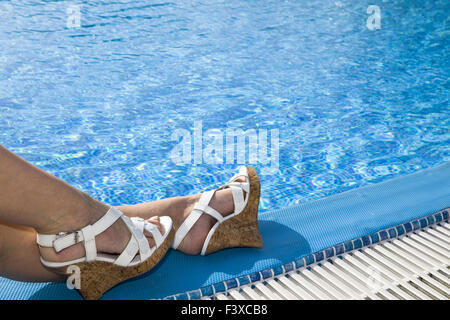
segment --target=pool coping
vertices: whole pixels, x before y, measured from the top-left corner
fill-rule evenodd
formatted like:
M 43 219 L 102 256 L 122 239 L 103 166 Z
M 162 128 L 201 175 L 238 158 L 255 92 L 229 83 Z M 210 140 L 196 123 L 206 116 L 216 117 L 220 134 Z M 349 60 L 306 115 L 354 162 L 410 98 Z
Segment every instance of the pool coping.
M 293 261 L 271 268 L 266 269 L 216 283 L 193 290 L 167 296 L 163 300 L 197 300 L 206 297 L 212 297 L 219 293 L 227 293 L 228 290 L 237 288 L 264 280 L 267 280 L 276 276 L 282 275 L 295 270 L 300 270 L 336 256 L 347 253 L 367 247 L 371 245 L 397 238 L 412 233 L 417 230 L 421 230 L 436 224 L 449 221 L 449 214 L 450 208 L 444 208 L 432 214 L 405 222 L 400 224 L 379 230 L 374 233 L 346 241 L 301 257 Z

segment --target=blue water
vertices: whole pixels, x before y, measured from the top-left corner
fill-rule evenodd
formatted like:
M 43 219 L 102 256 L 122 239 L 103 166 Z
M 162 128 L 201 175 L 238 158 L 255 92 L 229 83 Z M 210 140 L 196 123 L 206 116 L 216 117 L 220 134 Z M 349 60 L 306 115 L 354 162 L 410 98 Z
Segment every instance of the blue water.
M 217 0 L 160 2 L 134 1 L 0 1 L 0 143 L 29 161 L 95 197 L 112 205 L 133 203 L 198 192 L 219 186 L 235 172 L 237 164 L 176 165 L 169 154 L 177 143 L 170 138 L 176 129 L 192 130 L 195 120 L 202 120 L 204 129 L 225 129 L 230 128 L 279 130 L 279 171 L 262 177 L 261 209 L 267 210 L 309 201 L 434 166 L 450 160 L 449 57 L 449 24 L 450 2 L 446 0 L 407 1 L 329 1 Z M 381 29 L 370 31 L 366 25 L 368 5 L 379 5 L 381 12 Z M 81 27 L 67 27 L 69 5 L 81 5 Z

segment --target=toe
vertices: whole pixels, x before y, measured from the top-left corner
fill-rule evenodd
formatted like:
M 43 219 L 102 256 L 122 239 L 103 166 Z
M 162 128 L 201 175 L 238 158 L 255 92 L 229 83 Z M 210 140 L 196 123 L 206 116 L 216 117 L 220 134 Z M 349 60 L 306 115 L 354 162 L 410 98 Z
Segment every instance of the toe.
M 164 228 L 160 220 L 160 218 L 159 216 L 155 216 L 148 219 L 146 221 L 153 224 L 158 228 L 162 235 L 163 233 L 164 235 Z

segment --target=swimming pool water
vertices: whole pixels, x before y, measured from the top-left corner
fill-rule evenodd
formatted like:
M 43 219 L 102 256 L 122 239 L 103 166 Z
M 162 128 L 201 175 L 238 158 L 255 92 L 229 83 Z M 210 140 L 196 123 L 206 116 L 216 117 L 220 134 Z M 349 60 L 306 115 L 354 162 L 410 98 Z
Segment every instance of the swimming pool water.
M 170 138 L 176 129 L 192 130 L 195 120 L 203 120 L 203 128 L 279 129 L 279 170 L 274 174 L 262 176 L 262 210 L 273 209 L 308 201 L 434 166 L 449 160 L 450 119 L 449 114 L 449 22 L 450 2 L 445 0 L 407 1 L 276 1 L 272 0 L 182 1 L 0 1 L 0 143 L 24 158 L 101 200 L 113 205 L 133 203 L 198 192 L 219 186 L 235 173 L 237 164 L 176 165 L 168 155 L 177 143 Z M 366 25 L 368 5 L 379 5 L 381 13 L 381 29 L 370 31 Z M 79 5 L 81 9 L 81 27 L 67 27 L 68 7 Z

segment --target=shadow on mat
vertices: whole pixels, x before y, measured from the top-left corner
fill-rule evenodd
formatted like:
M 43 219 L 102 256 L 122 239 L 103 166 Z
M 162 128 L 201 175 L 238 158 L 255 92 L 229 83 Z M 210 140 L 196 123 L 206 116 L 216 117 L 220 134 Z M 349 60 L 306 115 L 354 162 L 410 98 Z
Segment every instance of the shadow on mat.
M 307 240 L 299 233 L 285 225 L 272 221 L 258 221 L 263 240 L 263 248 L 259 249 L 251 248 L 236 248 L 228 249 L 206 256 L 190 256 L 170 249 L 165 258 L 154 268 L 145 274 L 120 284 L 106 293 L 103 299 L 158 299 L 173 294 L 191 290 L 220 281 L 226 280 L 246 274 L 259 271 L 293 261 L 297 258 L 311 253 L 311 249 Z M 81 297 L 76 291 L 66 289 L 65 283 L 59 284 L 50 284 L 35 292 L 29 299 L 80 299 Z
M 34 293 L 34 294 L 29 297 L 29 300 L 78 300 L 82 299 L 81 295 L 75 290 L 68 290 L 65 282 L 61 282 L 59 283 L 50 283 L 45 285 Z

